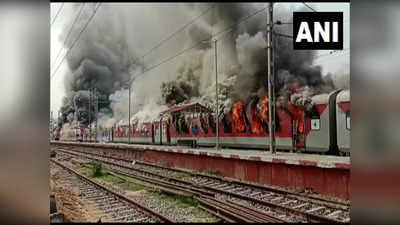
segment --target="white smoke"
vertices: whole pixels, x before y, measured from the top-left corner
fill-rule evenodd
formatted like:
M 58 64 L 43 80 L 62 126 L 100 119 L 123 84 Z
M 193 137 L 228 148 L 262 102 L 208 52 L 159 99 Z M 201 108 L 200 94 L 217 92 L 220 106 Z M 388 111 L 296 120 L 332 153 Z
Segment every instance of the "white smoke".
M 98 116 L 100 126 L 109 127 L 115 124 L 128 124 L 129 90 L 126 86 L 129 80 L 133 80 L 131 87 L 131 121 L 151 121 L 157 119 L 160 112 L 166 109 L 169 105 L 194 102 L 198 102 L 210 107 L 215 107 L 215 71 L 214 44 L 206 43 L 158 67 L 152 67 L 172 55 L 205 39 L 237 22 L 241 18 L 259 8 L 258 4 L 240 3 L 220 4 L 182 32 L 141 59 L 140 57 L 164 37 L 172 32 L 170 28 L 178 28 L 212 5 L 205 3 L 195 3 L 164 7 L 143 7 L 136 3 L 129 7 L 119 4 L 109 5 L 104 3 L 99 14 L 82 37 L 83 41 L 68 59 L 72 74 L 66 81 L 67 90 L 75 91 L 88 90 L 90 81 L 96 83 L 109 103 L 108 107 L 100 107 Z M 265 24 L 264 16 L 260 15 L 248 21 L 241 27 L 237 27 L 220 37 L 218 44 L 218 81 L 220 105 L 229 108 L 240 98 L 246 102 L 252 95 L 257 94 L 260 98 L 266 94 L 266 44 L 264 36 Z M 323 85 L 320 70 L 306 66 L 312 62 L 313 53 L 307 52 L 292 54 L 289 44 L 280 43 L 280 67 L 285 68 L 278 75 L 288 73 L 292 79 L 300 80 L 303 85 L 310 82 L 315 87 Z M 65 112 L 73 111 L 72 107 L 67 107 Z M 308 97 L 309 90 L 304 95 Z M 300 102 L 298 98 L 293 102 Z

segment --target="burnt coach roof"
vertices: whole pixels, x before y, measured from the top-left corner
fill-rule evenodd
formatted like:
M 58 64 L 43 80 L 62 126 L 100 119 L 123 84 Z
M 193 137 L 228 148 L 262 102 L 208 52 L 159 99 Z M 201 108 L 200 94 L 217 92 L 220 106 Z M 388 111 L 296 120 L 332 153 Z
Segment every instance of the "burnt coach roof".
M 312 103 L 315 104 L 319 105 L 320 104 L 327 104 L 329 100 L 329 94 L 324 93 L 326 94 L 321 94 L 312 96 Z
M 189 112 L 187 111 L 192 112 L 199 111 L 212 112 L 210 109 L 196 102 L 196 103 L 187 104 L 177 105 L 171 107 L 166 110 L 163 111 L 159 114 L 163 115 L 169 113 L 173 113 L 182 111 Z

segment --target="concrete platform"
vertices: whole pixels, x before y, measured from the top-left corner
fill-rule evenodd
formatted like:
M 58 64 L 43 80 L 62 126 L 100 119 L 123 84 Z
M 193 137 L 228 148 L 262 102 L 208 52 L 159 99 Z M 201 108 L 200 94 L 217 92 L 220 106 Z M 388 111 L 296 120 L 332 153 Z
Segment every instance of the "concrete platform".
M 197 171 L 203 171 L 216 172 L 224 176 L 234 178 L 245 181 L 267 185 L 304 190 L 308 189 L 320 194 L 349 200 L 350 185 L 350 157 L 329 156 L 314 154 L 279 152 L 275 154 L 270 154 L 269 151 L 226 149 L 215 150 L 215 148 L 193 148 L 181 146 L 170 146 L 104 143 L 51 142 L 53 143 L 80 146 L 87 151 L 93 151 L 88 148 L 95 148 L 102 151 L 101 153 L 112 156 L 144 161 L 166 165 L 177 168 L 187 169 Z

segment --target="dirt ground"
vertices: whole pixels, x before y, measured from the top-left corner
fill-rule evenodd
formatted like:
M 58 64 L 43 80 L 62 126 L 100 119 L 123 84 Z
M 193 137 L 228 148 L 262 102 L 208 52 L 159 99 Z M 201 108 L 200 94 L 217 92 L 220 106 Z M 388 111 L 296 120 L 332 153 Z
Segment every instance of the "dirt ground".
M 215 218 L 211 215 L 199 208 L 177 202 L 172 198 L 164 199 L 160 199 L 160 196 L 153 191 L 150 191 L 146 189 L 131 190 L 122 184 L 115 184 L 104 181 L 98 178 L 95 178 L 96 181 L 103 184 L 116 191 L 122 193 L 132 199 L 178 222 L 215 222 Z M 65 219 L 69 222 L 98 222 L 101 216 L 101 209 L 98 209 L 95 204 L 80 197 L 79 194 L 79 190 L 68 185 L 64 186 L 57 175 L 59 170 L 62 170 L 55 166 L 50 166 L 50 184 L 51 194 L 55 196 L 57 211 L 63 213 Z M 113 222 L 111 218 L 102 217 L 100 222 Z
M 57 211 L 63 213 L 65 219 L 69 222 L 98 222 L 99 217 L 92 213 L 96 211 L 96 208 L 90 203 L 85 201 L 79 197 L 76 190 L 72 190 L 68 188 L 64 187 L 58 183 L 57 171 L 58 169 L 54 167 L 50 167 L 50 187 L 51 195 L 55 196 Z M 102 219 L 103 222 L 106 219 Z

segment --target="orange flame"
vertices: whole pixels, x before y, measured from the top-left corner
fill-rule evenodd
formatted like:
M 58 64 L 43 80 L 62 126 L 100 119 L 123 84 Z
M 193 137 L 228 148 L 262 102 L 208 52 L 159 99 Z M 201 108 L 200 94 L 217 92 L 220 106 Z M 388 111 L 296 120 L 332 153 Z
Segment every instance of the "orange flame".
M 240 132 L 244 131 L 245 127 L 244 114 L 243 116 L 244 108 L 244 104 L 242 100 L 240 100 L 240 101 L 234 104 L 233 107 L 233 113 L 232 111 L 234 125 L 236 129 L 236 131 Z
M 300 118 L 299 123 L 299 133 L 303 133 L 303 120 L 304 119 Z
M 252 125 L 252 129 L 253 133 L 254 133 L 258 134 L 262 132 L 261 119 L 260 121 L 259 115 L 255 112 L 257 111 L 252 111 L 251 114 Z
M 303 133 L 303 120 L 302 109 L 300 107 L 296 107 L 295 116 L 295 120 L 299 121 L 298 122 L 297 125 L 298 126 L 297 128 L 299 132 L 299 133 Z
M 293 129 L 294 129 L 300 133 L 303 133 L 304 131 L 303 124 L 304 126 L 303 115 L 303 111 L 301 107 L 297 107 L 291 104 L 290 103 L 287 107 L 288 110 L 292 113 L 293 117 L 293 125 L 294 125 Z
M 264 120 L 265 124 L 268 120 L 268 105 L 269 101 L 267 95 L 264 99 L 263 101 L 262 99 L 261 106 L 261 118 L 263 122 Z

